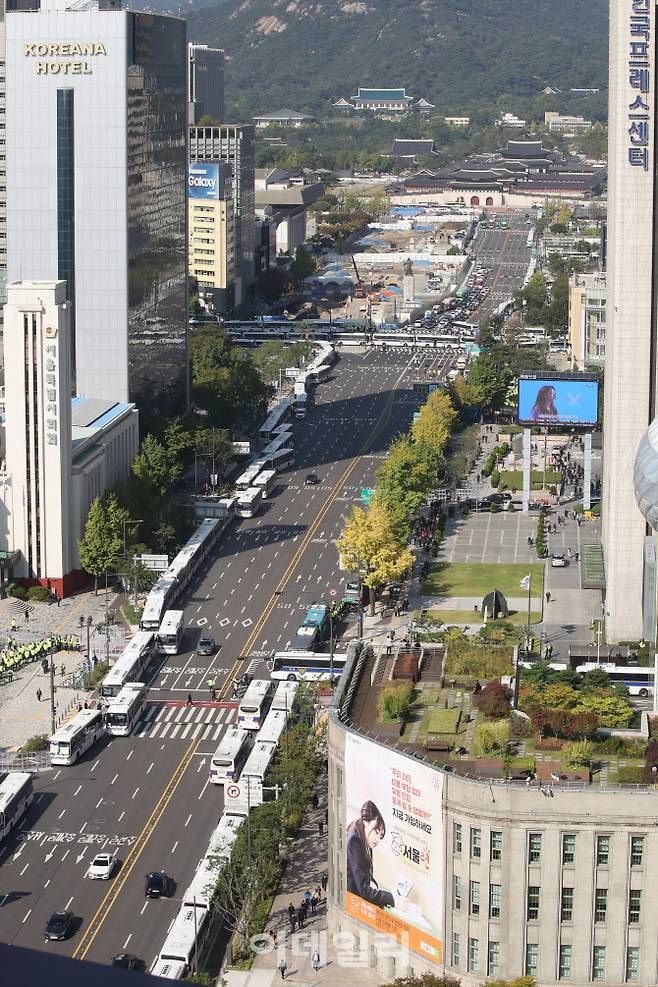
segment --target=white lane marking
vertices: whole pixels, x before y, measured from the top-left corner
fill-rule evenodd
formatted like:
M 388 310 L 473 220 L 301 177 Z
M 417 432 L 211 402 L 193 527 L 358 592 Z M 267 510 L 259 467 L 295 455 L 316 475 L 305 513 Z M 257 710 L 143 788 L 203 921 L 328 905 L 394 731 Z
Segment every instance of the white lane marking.
M 153 761 L 147 770 L 146 774 L 150 773 L 150 772 L 154 766 L 154 762 Z
M 208 725 L 205 729 L 203 735 L 201 739 L 203 740 L 207 739 L 207 738 L 209 734 L 212 730 L 212 725 Z
M 61 819 L 64 814 L 65 814 L 66 810 L 67 809 L 63 809 L 61 813 L 59 814 L 58 819 Z
M 192 739 L 196 739 L 203 728 L 203 724 L 197 724 L 194 728 L 192 734 Z
M 101 797 L 95 807 L 96 809 L 102 804 L 103 800 L 103 798 Z
M 44 889 L 51 883 L 51 879 L 49 879 L 45 882 L 44 887 Z
M 61 768 L 56 774 L 53 779 L 55 782 L 61 773 Z
M 160 729 L 161 724 L 156 724 L 153 730 L 151 731 L 150 736 L 154 740 Z M 163 731 L 163 735 L 168 728 L 166 724 Z
M 160 736 L 160 739 L 164 739 L 164 738 L 167 734 L 170 728 L 171 724 L 167 723 L 164 726 Z M 154 735 L 157 730 L 157 726 L 155 731 L 153 732 L 152 736 Z
M 125 815 L 125 809 L 121 814 L 118 819 L 118 822 L 122 822 L 121 821 Z
M 142 914 L 143 915 L 146 908 L 148 904 L 148 899 L 146 900 L 141 910 L 140 914 Z
M 171 853 L 173 854 L 176 850 L 180 842 L 176 841 L 172 848 Z
M 208 778 L 200 793 L 197 800 L 201 800 L 207 788 L 210 781 L 210 779 Z
M 131 798 L 134 799 L 139 791 L 140 790 L 139 785 L 135 790 Z
M 188 723 L 184 728 L 180 736 L 180 739 L 185 739 L 188 734 L 194 725 L 192 723 Z
M 19 877 L 20 876 L 22 876 L 28 868 L 29 866 L 29 862 L 28 862 L 20 873 Z
M 188 715 L 189 711 L 186 707 L 182 707 L 178 714 L 175 718 L 175 722 L 177 723 Z
M 62 858 L 62 863 L 70 853 L 70 849 L 64 853 L 64 854 Z
M 174 725 L 170 735 L 170 739 L 174 739 L 178 733 L 182 726 L 178 725 Z
M 220 724 L 218 727 L 217 726 L 213 735 L 213 740 L 217 739 L 222 730 L 222 726 Z
M 130 933 L 127 938 L 123 945 L 123 946 L 124 951 L 127 947 L 129 942 L 132 937 L 132 933 Z
M 115 783 L 119 776 L 117 772 L 113 778 L 110 784 L 112 785 Z
M 99 763 L 99 760 L 97 760 L 91 769 L 92 772 L 96 769 Z
M 71 896 L 71 897 L 65 906 L 65 910 L 67 910 L 70 906 L 73 900 L 74 900 L 74 896 Z
M 22 925 L 23 924 L 26 922 L 30 915 L 32 911 L 32 909 L 30 909 L 25 916 L 22 921 Z
M 129 759 L 133 756 L 134 750 L 131 750 L 128 754 L 126 758 L 126 760 L 131 760 Z
M 81 790 L 82 789 L 82 785 L 83 784 L 79 785 L 75 792 L 73 793 L 73 797 L 77 796 Z
M 192 817 L 192 814 L 190 814 L 187 819 L 186 824 L 185 822 L 185 827 L 187 827 Z

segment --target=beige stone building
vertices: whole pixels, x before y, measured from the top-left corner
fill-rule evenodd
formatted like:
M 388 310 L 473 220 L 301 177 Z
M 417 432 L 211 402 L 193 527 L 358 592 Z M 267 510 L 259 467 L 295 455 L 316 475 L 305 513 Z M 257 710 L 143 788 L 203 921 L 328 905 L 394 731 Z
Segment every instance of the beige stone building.
M 568 331 L 572 370 L 584 370 L 603 366 L 605 359 L 606 309 L 606 273 L 596 272 L 594 273 L 576 273 L 569 279 L 569 320 Z

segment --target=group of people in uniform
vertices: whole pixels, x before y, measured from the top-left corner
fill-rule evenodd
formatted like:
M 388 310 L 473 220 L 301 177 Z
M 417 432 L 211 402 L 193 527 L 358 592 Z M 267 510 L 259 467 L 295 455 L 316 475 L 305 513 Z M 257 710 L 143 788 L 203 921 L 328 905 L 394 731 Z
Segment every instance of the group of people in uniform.
M 10 635 L 7 640 L 5 647 L 0 651 L 0 675 L 12 675 L 15 670 L 22 665 L 35 661 L 41 661 L 47 664 L 49 656 L 61 650 L 80 650 L 80 639 L 75 635 L 58 635 L 54 634 L 43 640 L 35 642 L 19 645 L 15 638 Z

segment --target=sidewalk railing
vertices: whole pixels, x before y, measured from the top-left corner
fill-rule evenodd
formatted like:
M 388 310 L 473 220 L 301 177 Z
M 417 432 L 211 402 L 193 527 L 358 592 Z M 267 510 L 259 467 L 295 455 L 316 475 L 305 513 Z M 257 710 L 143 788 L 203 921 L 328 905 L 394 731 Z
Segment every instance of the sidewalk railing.
M 37 772 L 51 767 L 50 760 L 50 754 L 48 750 L 28 753 L 23 752 L 13 753 L 0 753 L 0 772 L 18 771 L 31 772 Z

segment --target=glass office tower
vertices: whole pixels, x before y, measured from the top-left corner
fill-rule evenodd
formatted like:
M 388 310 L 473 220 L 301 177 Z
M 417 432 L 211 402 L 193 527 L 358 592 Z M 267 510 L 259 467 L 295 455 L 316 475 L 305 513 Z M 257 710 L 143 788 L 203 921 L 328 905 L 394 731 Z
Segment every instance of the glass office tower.
M 183 411 L 189 401 L 186 299 L 186 28 L 181 19 L 109 9 L 63 10 L 49 5 L 48 9 L 7 13 L 7 126 L 13 137 L 7 149 L 8 279 L 66 279 L 75 333 L 73 355 L 76 392 L 90 397 L 136 402 L 145 425 L 171 411 Z

